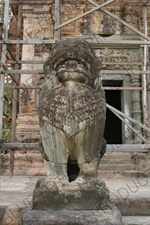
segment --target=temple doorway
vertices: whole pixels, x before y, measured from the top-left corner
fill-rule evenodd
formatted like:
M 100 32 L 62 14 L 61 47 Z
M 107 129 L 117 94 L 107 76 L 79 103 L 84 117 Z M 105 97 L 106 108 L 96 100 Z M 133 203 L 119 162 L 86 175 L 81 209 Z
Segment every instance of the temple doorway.
M 114 115 L 107 107 L 106 116 L 106 124 L 105 129 L 104 136 L 105 140 L 106 138 L 107 144 L 122 144 L 122 124 L 120 119 Z M 106 102 L 110 105 L 121 111 L 121 90 L 105 90 Z M 112 80 L 104 80 L 103 82 L 103 86 L 110 86 L 117 87 L 122 86 L 122 81 Z

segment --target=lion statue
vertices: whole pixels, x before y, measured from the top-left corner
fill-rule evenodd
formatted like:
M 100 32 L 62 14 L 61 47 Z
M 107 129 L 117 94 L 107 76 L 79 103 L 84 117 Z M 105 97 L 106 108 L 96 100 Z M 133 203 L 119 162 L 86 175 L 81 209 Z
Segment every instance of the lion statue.
M 102 156 L 104 155 L 106 147 L 106 143 L 103 136 L 105 126 L 106 110 L 106 104 L 104 92 L 101 85 L 100 64 L 94 52 L 89 43 L 82 39 L 73 38 L 59 41 L 53 48 L 48 59 L 47 60 L 44 65 L 44 78 L 41 82 L 43 87 L 40 91 L 38 110 L 40 124 L 41 142 L 41 149 L 43 157 L 48 161 L 48 175 L 62 175 L 70 181 L 73 181 L 81 176 L 87 175 L 92 176 L 97 174 L 97 170 Z

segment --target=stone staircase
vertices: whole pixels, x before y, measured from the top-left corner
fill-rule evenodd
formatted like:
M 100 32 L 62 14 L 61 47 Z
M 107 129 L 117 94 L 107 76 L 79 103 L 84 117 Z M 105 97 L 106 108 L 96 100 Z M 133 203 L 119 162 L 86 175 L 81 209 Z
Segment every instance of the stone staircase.
M 148 196 L 144 198 L 139 194 L 140 195 L 133 200 L 131 196 L 130 196 L 132 192 L 138 192 L 140 185 L 138 185 L 138 181 L 142 179 L 145 183 L 146 184 L 148 178 L 145 177 L 149 176 L 143 172 L 145 171 L 139 170 L 138 171 L 138 166 L 136 165 L 134 160 L 133 158 L 134 154 L 132 153 L 118 152 L 115 152 L 111 153 L 106 153 L 102 159 L 101 162 L 99 169 L 99 176 L 103 179 L 118 179 L 113 183 L 115 183 L 122 180 L 130 179 L 133 183 L 130 187 L 127 180 L 125 187 L 124 185 L 114 193 L 111 195 L 112 201 L 118 207 L 122 214 L 123 225 L 150 225 L 150 191 L 149 192 L 149 196 Z M 149 185 L 148 184 L 150 190 L 150 184 Z M 133 187 L 131 189 L 131 186 L 135 186 Z
M 147 216 L 123 216 L 122 220 L 123 218 L 123 225 L 150 225 L 150 217 L 149 216 L 145 217 Z
M 117 152 L 109 153 L 108 151 L 103 157 L 100 164 L 98 172 L 99 176 L 103 179 L 115 179 L 143 177 L 147 177 L 149 175 L 144 173 L 144 171 L 140 170 L 135 162 L 134 163 L 133 157 L 133 153 Z M 16 151 L 14 155 L 14 166 L 13 175 L 30 176 L 41 176 L 46 175 L 47 167 L 47 163 L 43 160 L 39 151 L 30 151 L 22 152 Z M 2 156 L 2 164 L 1 175 L 10 175 L 10 163 L 11 155 L 7 154 Z M 148 168 L 150 168 L 150 158 L 147 163 L 148 165 L 149 163 Z
M 99 169 L 99 175 L 101 178 L 112 179 L 130 178 L 141 177 L 145 177 L 145 175 L 143 171 L 139 171 L 134 163 L 133 157 L 133 153 L 126 152 L 120 153 L 122 152 L 114 152 L 110 153 L 106 153 L 103 157 L 100 164 Z

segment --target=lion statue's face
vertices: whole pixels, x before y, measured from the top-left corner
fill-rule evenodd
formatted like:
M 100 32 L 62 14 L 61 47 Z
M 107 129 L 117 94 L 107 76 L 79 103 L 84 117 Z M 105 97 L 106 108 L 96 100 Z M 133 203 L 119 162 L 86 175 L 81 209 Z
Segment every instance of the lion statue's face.
M 95 55 L 94 51 L 86 41 L 82 39 L 71 39 L 67 40 L 63 40 L 57 43 L 54 47 L 49 58 L 46 62 L 44 66 L 45 73 L 49 74 L 49 75 L 53 73 L 57 77 L 59 82 L 63 83 L 64 82 L 72 81 L 74 82 L 83 83 L 92 87 L 94 86 L 94 82 L 98 75 L 100 70 L 100 63 Z
M 88 84 L 88 78 L 90 74 L 89 73 L 89 69 L 86 63 L 80 62 L 76 60 L 68 60 L 57 66 L 56 71 L 56 75 L 59 81 L 59 82 L 64 83 L 62 82 L 72 81 L 82 83 Z

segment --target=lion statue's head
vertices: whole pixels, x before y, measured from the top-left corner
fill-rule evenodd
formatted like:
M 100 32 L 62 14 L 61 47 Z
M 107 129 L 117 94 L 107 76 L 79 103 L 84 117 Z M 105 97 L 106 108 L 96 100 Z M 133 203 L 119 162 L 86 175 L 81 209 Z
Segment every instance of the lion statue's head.
M 100 63 L 97 58 L 94 51 L 91 47 L 89 43 L 82 39 L 65 39 L 67 40 L 62 40 L 57 43 L 52 50 L 50 56 L 47 60 L 44 65 L 44 71 L 45 75 L 55 74 L 55 75 L 58 79 L 59 82 L 63 83 L 71 80 L 76 82 L 83 83 L 84 83 L 92 87 L 94 86 L 94 82 L 97 77 L 99 76 L 100 70 Z

